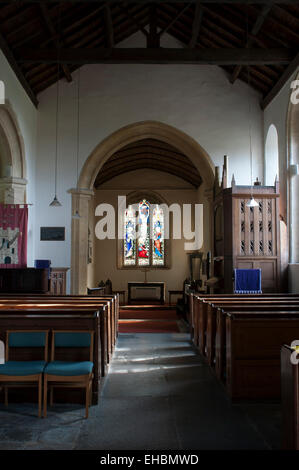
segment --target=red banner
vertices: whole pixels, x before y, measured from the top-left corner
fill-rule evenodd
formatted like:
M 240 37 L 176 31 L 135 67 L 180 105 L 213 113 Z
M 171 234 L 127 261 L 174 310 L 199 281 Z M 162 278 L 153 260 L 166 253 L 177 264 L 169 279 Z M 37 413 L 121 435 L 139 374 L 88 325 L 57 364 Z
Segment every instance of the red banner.
M 19 206 L 13 205 L 4 205 L 0 204 L 0 268 L 22 268 L 27 267 L 27 237 L 28 215 L 28 207 L 24 205 L 23 209 Z

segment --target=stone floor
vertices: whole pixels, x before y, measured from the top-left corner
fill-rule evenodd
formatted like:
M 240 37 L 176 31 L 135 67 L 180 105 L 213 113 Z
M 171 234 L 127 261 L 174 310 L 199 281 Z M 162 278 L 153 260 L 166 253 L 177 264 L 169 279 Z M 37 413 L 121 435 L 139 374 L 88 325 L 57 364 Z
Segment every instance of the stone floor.
M 48 419 L 37 419 L 37 407 L 31 404 L 19 405 L 11 403 L 7 409 L 1 402 L 0 409 L 0 450 L 8 449 L 79 450 L 160 450 L 249 449 L 278 449 L 280 441 L 280 408 L 278 404 L 253 404 L 231 405 L 224 390 L 203 360 L 193 349 L 186 333 L 174 334 L 120 334 L 115 353 L 108 375 L 103 383 L 99 405 L 91 407 L 89 420 L 84 420 L 84 408 L 76 405 L 56 405 L 48 409 Z

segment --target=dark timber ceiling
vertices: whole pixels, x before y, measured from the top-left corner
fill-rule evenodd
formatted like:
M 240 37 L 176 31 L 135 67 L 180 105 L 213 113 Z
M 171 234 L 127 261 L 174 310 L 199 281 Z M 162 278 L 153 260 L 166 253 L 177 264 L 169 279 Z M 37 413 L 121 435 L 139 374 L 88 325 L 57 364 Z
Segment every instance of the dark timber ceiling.
M 99 186 L 114 177 L 130 171 L 147 168 L 169 173 L 179 177 L 196 187 L 200 185 L 202 181 L 197 169 L 190 160 L 190 159 L 170 145 L 166 143 L 153 139 L 144 139 L 124 147 L 110 157 L 108 161 L 104 164 L 99 173 L 94 184 L 95 188 L 99 188 Z
M 183 63 L 214 64 L 222 66 L 232 84 L 238 79 L 248 83 L 262 94 L 262 108 L 267 105 L 299 65 L 299 1 L 240 0 L 239 4 L 232 0 L 206 0 L 181 3 L 177 1 L 157 1 L 153 3 L 143 0 L 138 3 L 94 0 L 57 2 L 53 1 L 15 1 L 7 2 L 0 0 L 0 46 L 32 101 L 37 105 L 37 95 L 57 81 L 59 60 L 59 76 L 71 82 L 73 70 L 86 63 Z M 115 49 L 116 45 L 138 31 L 145 36 L 147 49 Z M 175 50 L 159 48 L 160 39 L 166 32 L 182 43 L 185 47 Z M 248 75 L 248 62 L 250 71 Z

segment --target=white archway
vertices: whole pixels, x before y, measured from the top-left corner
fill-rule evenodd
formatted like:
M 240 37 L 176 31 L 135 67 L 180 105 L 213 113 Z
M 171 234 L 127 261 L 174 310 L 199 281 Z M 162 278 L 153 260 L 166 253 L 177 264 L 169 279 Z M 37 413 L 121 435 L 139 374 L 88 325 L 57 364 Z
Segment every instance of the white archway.
M 214 165 L 211 159 L 205 150 L 192 138 L 183 132 L 169 125 L 154 121 L 143 121 L 137 123 L 131 124 L 116 131 L 105 139 L 95 148 L 86 161 L 83 167 L 79 178 L 78 187 L 92 190 L 96 176 L 106 161 L 116 152 L 121 148 L 134 142 L 145 139 L 156 139 L 169 144 L 176 148 L 189 157 L 192 162 L 197 168 L 203 179 L 208 182 L 212 187 L 214 178 Z
M 278 135 L 277 130 L 274 124 L 270 124 L 267 134 L 265 146 L 265 185 L 273 185 L 277 175 L 279 181 L 279 156 Z
M 103 140 L 93 151 L 87 159 L 82 169 L 79 179 L 77 189 L 73 189 L 69 191 L 72 195 L 72 214 L 76 209 L 80 211 L 81 219 L 72 219 L 72 240 L 71 263 L 71 293 L 86 294 L 87 272 L 88 230 L 89 203 L 93 193 L 94 182 L 101 168 L 108 159 L 117 151 L 127 145 L 145 139 L 155 139 L 169 144 L 176 148 L 187 156 L 199 171 L 206 189 L 212 190 L 214 182 L 214 165 L 211 159 L 205 150 L 192 138 L 183 132 L 173 127 L 166 124 L 154 121 L 144 121 L 132 124 L 118 130 Z

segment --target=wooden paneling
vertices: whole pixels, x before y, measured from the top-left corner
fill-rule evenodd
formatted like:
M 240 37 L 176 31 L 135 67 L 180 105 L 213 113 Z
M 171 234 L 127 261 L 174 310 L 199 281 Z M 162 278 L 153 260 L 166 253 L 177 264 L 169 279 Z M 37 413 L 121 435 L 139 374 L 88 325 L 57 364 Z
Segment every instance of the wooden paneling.
M 253 269 L 260 268 L 262 272 L 262 292 L 280 292 L 281 267 L 280 254 L 279 219 L 278 205 L 279 197 L 279 187 L 277 182 L 272 186 L 254 185 L 252 189 L 248 186 L 237 186 L 233 178 L 231 189 L 215 184 L 214 193 L 214 203 L 215 225 L 217 220 L 216 215 L 221 211 L 225 214 L 222 227 L 222 238 L 219 231 L 221 225 L 217 221 L 217 236 L 214 241 L 214 250 L 217 256 L 214 260 L 214 271 L 217 267 L 217 276 L 222 273 L 224 281 L 224 287 L 214 291 L 214 293 L 233 293 L 233 269 Z M 246 204 L 250 199 L 252 194 L 260 206 L 250 209 Z M 222 253 L 219 251 L 223 247 Z
M 53 267 L 52 269 L 51 267 L 50 289 L 50 293 L 53 295 L 65 295 L 66 293 L 66 282 L 67 272 L 69 268 L 57 268 Z

